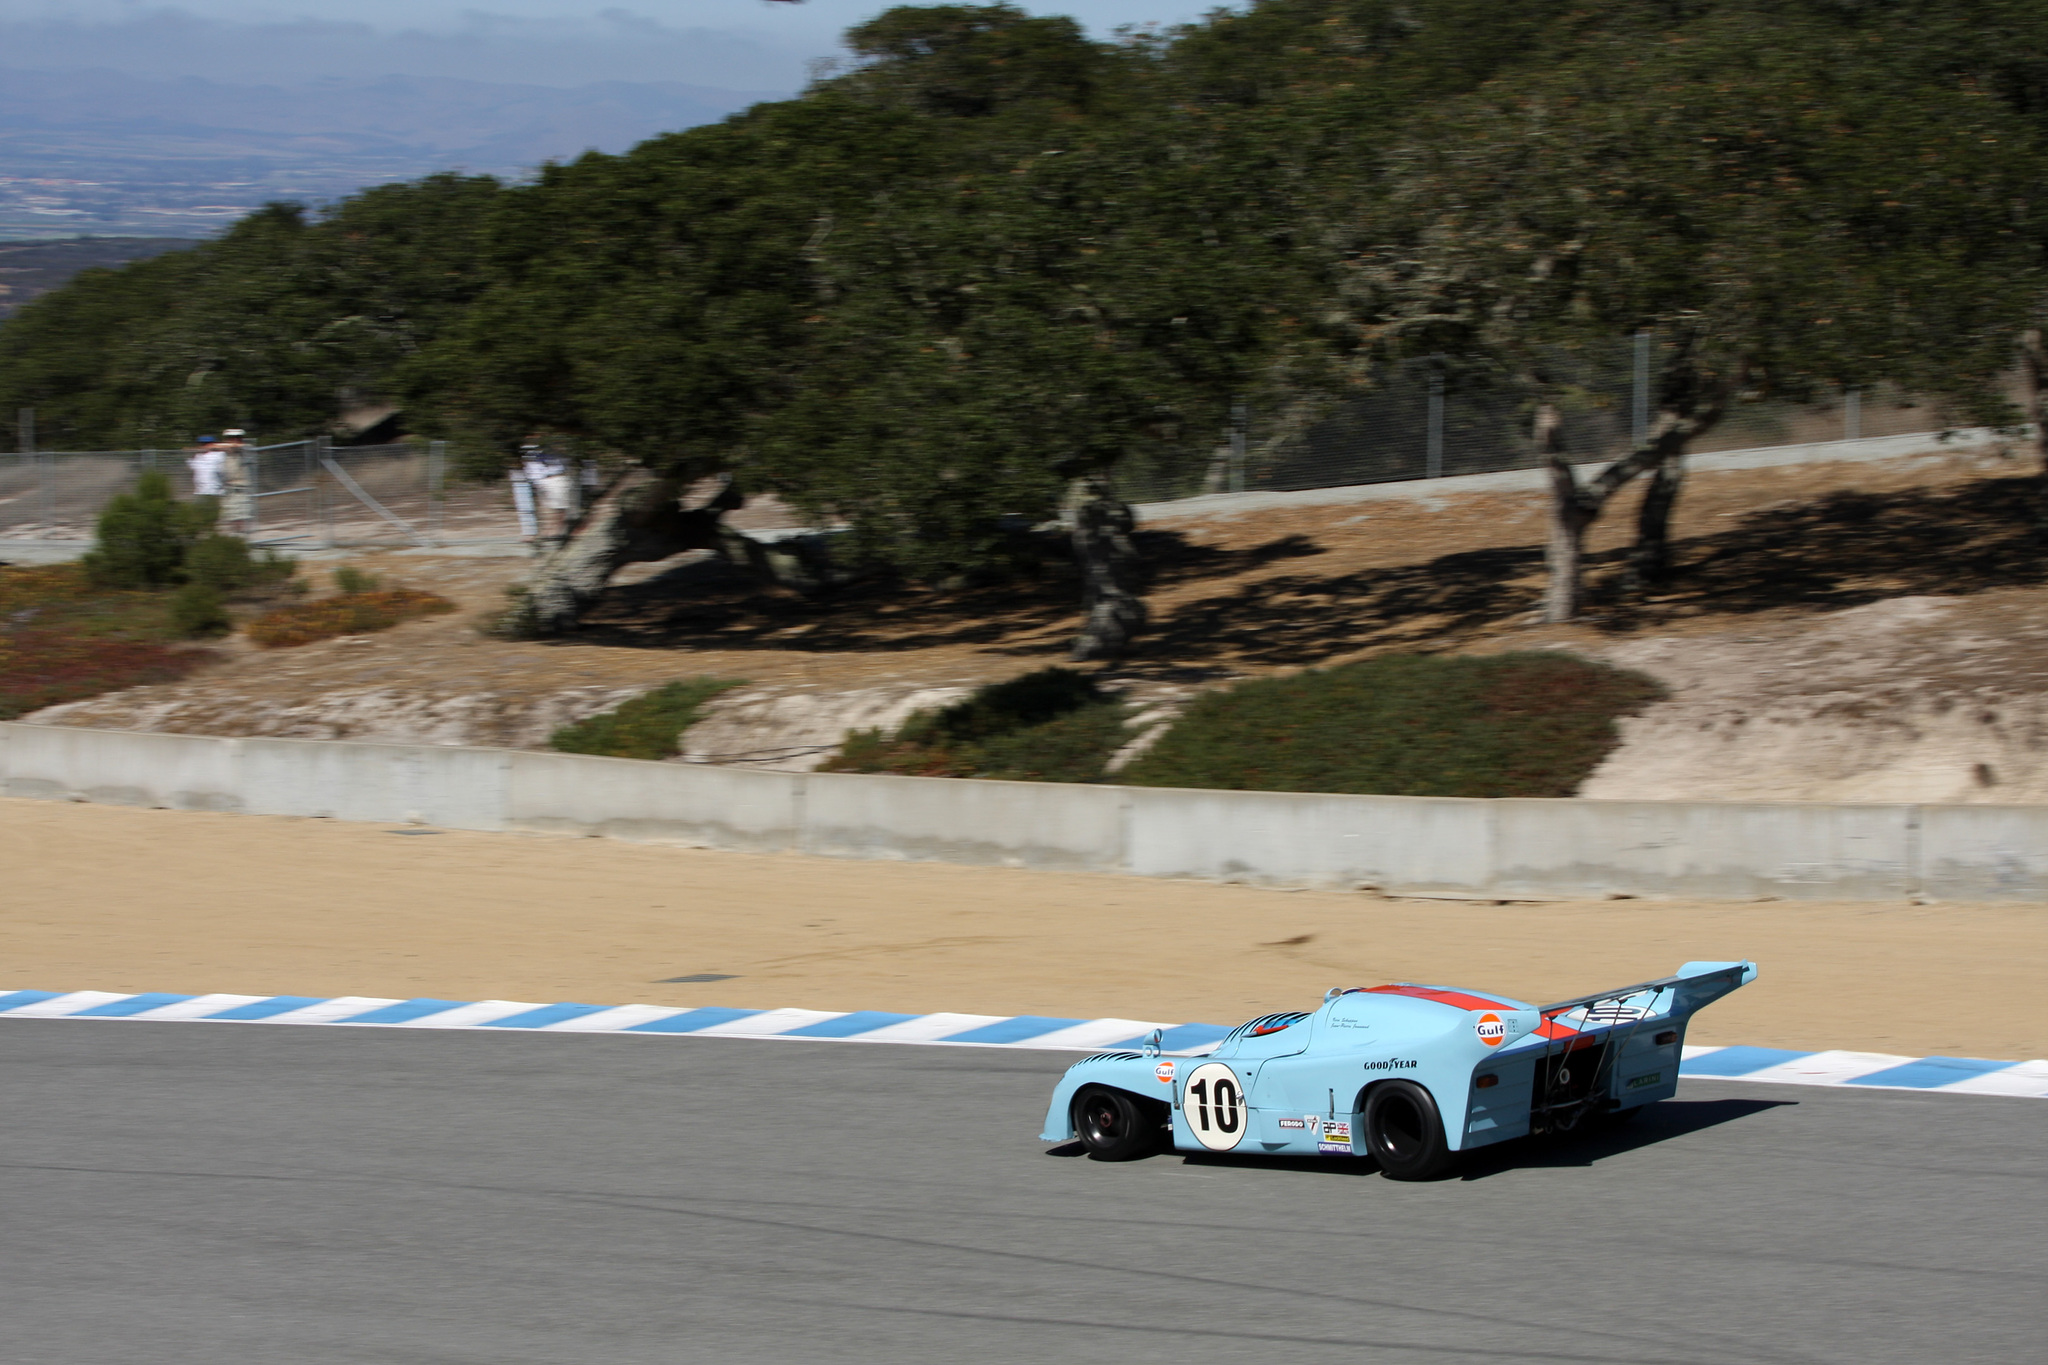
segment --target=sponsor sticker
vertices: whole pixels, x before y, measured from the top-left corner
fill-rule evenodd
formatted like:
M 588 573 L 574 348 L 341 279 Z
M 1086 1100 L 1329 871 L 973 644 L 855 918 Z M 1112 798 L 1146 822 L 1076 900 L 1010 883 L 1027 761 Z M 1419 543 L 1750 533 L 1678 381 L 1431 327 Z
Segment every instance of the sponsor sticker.
M 1326 1119 L 1322 1122 L 1318 1145 L 1319 1153 L 1346 1154 L 1351 1153 L 1351 1125 L 1349 1120 Z
M 1490 1012 L 1482 1015 L 1475 1025 L 1475 1032 L 1479 1040 L 1488 1047 L 1497 1047 L 1507 1037 L 1507 1026 L 1498 1015 Z
M 1282 1129 L 1301 1130 L 1305 1128 L 1305 1120 L 1297 1118 L 1284 1118 L 1277 1119 L 1278 1127 Z
M 1658 1084 L 1661 1080 L 1661 1072 L 1654 1072 L 1632 1078 L 1626 1082 L 1626 1088 L 1631 1090 L 1643 1088 Z
M 1407 1069 L 1412 1069 L 1418 1067 L 1418 1062 L 1413 1059 L 1387 1059 L 1378 1061 L 1367 1062 L 1363 1064 L 1363 1069 L 1370 1071 L 1377 1071 Z
M 1176 1069 L 1175 1063 L 1171 1061 L 1162 1061 L 1155 1066 L 1155 1075 L 1158 1081 L 1163 1084 L 1171 1084 L 1174 1078 Z

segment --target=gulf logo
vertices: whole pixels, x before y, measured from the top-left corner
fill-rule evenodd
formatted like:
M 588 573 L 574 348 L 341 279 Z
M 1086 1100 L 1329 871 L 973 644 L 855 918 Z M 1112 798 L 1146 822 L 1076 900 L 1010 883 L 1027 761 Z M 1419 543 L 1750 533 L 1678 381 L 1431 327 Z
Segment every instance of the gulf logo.
M 1155 1075 L 1158 1081 L 1163 1084 L 1169 1084 L 1173 1081 L 1175 1074 L 1175 1063 L 1171 1061 L 1161 1061 L 1155 1068 Z
M 1496 1013 L 1487 1013 L 1482 1015 L 1475 1025 L 1475 1032 L 1479 1040 L 1489 1047 L 1497 1047 L 1507 1037 L 1507 1026 Z

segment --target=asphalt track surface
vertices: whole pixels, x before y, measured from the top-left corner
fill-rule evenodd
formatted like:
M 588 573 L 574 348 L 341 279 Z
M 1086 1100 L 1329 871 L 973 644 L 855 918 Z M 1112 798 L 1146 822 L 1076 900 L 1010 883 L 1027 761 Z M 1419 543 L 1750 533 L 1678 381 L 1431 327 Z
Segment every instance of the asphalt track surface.
M 1382 1180 L 1366 1162 L 1164 1157 L 1119 1166 L 1080 1159 L 1035 1141 L 1045 1097 L 1066 1057 L 979 1049 L 728 1040 L 0 1020 L 0 1361 L 99 1364 L 639 1365 L 643 1362 L 1132 1362 L 1136 1361 L 2013 1362 L 2044 1358 L 2048 1163 L 2039 1101 L 1696 1082 L 1629 1129 L 1599 1141 L 1496 1149 L 1457 1179 L 1416 1186 Z

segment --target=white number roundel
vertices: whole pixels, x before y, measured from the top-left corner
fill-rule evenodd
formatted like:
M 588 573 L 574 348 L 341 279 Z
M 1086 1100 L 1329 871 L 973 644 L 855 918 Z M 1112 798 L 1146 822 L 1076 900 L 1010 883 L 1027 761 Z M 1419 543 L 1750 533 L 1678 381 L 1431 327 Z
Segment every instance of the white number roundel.
M 1231 1068 L 1221 1063 L 1208 1063 L 1198 1067 L 1188 1075 L 1182 1094 L 1182 1110 L 1188 1126 L 1197 1141 L 1208 1150 L 1225 1151 L 1236 1148 L 1246 1132 L 1249 1116 L 1243 1086 Z

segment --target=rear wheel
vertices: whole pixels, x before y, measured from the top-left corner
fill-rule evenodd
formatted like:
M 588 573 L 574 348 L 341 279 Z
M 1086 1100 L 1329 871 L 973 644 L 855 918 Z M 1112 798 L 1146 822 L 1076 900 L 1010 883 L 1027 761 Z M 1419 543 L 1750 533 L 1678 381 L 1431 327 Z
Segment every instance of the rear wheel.
M 1149 1155 L 1161 1146 L 1164 1125 L 1154 1107 L 1125 1092 L 1100 1086 L 1088 1086 L 1078 1092 L 1072 1105 L 1075 1127 L 1091 1158 L 1106 1161 L 1130 1160 Z
M 1414 1082 L 1394 1079 L 1375 1087 L 1368 1095 L 1363 1124 L 1367 1148 L 1388 1178 L 1398 1180 L 1425 1180 L 1444 1173 L 1456 1161 L 1448 1146 L 1438 1108 L 1427 1090 Z

